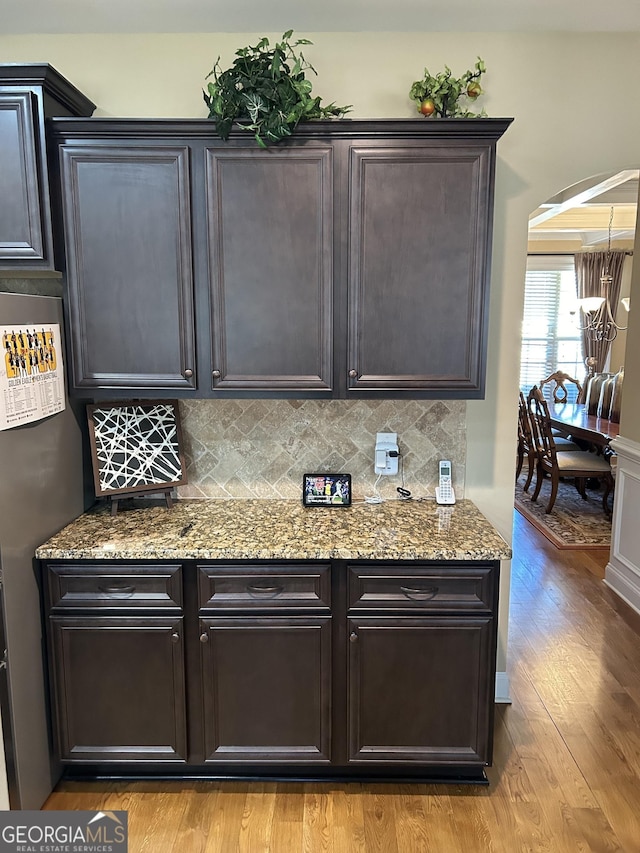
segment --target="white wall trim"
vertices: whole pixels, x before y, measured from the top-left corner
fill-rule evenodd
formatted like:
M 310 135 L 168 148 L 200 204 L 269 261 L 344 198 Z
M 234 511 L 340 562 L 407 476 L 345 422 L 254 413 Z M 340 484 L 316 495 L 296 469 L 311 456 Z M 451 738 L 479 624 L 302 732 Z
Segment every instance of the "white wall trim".
M 614 449 L 618 457 L 628 458 L 640 464 L 640 443 L 633 441 L 622 436 L 613 439 L 610 443 L 611 448 Z
M 495 688 L 495 702 L 503 704 L 511 704 L 510 687 L 509 679 L 507 673 L 502 671 L 496 671 Z
M 633 583 L 613 564 L 609 563 L 606 569 L 606 573 L 604 583 L 616 593 L 623 601 L 640 614 L 640 589 Z
M 623 437 L 619 437 L 611 442 L 611 446 L 616 452 L 617 457 L 616 476 L 616 484 L 612 523 L 612 537 L 610 558 L 605 571 L 605 584 L 609 587 L 636 611 L 640 614 L 640 530 L 638 526 L 637 508 L 640 504 L 640 444 Z

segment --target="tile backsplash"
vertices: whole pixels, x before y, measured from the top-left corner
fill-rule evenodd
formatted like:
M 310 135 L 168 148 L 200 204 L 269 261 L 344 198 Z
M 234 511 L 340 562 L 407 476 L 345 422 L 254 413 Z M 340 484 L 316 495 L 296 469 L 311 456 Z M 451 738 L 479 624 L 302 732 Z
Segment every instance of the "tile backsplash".
M 416 497 L 432 495 L 437 481 L 438 459 L 445 458 L 452 460 L 454 487 L 462 497 L 466 457 L 466 405 L 464 401 L 370 400 L 363 401 L 271 400 L 180 400 L 180 407 L 188 483 L 178 489 L 178 498 L 300 498 L 303 473 L 318 471 L 347 472 L 352 474 L 354 499 L 375 493 L 376 476 L 373 469 L 376 432 L 397 432 L 405 485 Z M 377 491 L 381 497 L 396 497 L 396 487 L 403 483 L 400 475 L 378 478 Z

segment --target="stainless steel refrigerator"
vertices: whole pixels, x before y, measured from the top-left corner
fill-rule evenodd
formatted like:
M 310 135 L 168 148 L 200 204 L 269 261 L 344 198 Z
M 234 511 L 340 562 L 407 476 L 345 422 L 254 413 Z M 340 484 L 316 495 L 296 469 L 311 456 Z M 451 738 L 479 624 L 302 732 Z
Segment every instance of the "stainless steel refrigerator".
M 67 397 L 66 410 L 39 421 L 0 432 L 0 559 L 2 602 L 0 640 L 0 659 L 0 700 L 10 808 L 39 809 L 59 779 L 60 771 L 52 757 L 46 698 L 44 647 L 39 581 L 34 558 L 35 549 L 66 524 L 81 514 L 86 505 L 83 471 L 84 452 L 83 427 L 84 407 L 73 408 Z M 64 336 L 61 299 L 54 297 L 0 293 L 0 326 L 58 323 Z

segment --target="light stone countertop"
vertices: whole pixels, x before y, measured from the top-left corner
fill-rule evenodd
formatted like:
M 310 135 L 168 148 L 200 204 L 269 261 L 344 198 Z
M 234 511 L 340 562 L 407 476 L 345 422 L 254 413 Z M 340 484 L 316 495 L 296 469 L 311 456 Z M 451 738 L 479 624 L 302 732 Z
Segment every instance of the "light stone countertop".
M 100 504 L 75 520 L 37 549 L 36 558 L 52 560 L 184 560 L 189 559 L 228 560 L 263 559 L 296 560 L 358 559 L 371 560 L 479 560 L 510 559 L 511 548 L 470 500 L 460 500 L 452 507 L 437 506 L 434 501 L 389 501 L 379 504 L 357 503 L 348 508 L 304 508 L 300 502 L 292 500 L 230 499 L 226 500 L 180 500 L 168 509 L 166 505 L 131 501 L 121 504 L 116 516 L 110 515 L 110 506 Z

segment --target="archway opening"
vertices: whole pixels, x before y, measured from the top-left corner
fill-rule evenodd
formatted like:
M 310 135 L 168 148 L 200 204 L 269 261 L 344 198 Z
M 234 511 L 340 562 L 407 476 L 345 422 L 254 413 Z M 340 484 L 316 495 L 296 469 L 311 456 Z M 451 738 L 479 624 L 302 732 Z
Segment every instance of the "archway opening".
M 613 173 L 597 175 L 566 188 L 542 204 L 530 215 L 520 380 L 521 389 L 525 391 L 558 369 L 584 382 L 589 372 L 584 359 L 592 354 L 581 330 L 586 320 L 579 310 L 576 268 L 585 252 L 606 259 L 613 253 L 622 253 L 619 295 L 613 308 L 618 325 L 626 326 L 625 299 L 628 306 L 637 211 L 640 169 L 629 169 Z M 624 363 L 626 335 L 624 330 L 616 333 L 596 369 L 601 372 L 616 372 Z

